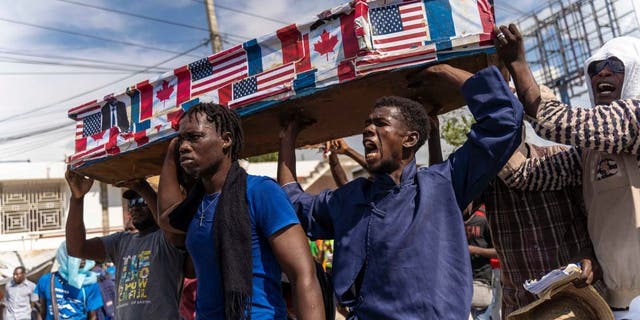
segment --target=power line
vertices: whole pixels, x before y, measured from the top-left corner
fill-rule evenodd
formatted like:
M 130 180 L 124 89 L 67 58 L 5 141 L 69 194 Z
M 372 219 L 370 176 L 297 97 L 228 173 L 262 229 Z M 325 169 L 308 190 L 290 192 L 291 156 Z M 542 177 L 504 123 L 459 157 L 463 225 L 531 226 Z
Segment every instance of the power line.
M 100 86 L 65 99 L 43 106 L 32 109 L 27 112 L 29 113 L 24 113 L 0 119 L 0 123 L 8 121 L 12 121 L 27 116 L 31 116 L 35 112 L 50 108 L 55 106 L 61 103 L 67 102 L 74 99 L 99 90 L 128 79 L 150 69 L 164 64 L 181 56 L 184 56 L 191 52 L 196 50 L 201 47 L 208 45 L 209 41 L 208 39 L 202 43 L 184 52 L 171 57 L 158 63 L 151 67 L 145 69 L 139 72 L 136 72 L 127 76 L 108 83 Z
M 66 127 L 70 127 L 74 125 L 74 123 L 70 123 L 69 124 L 67 120 L 65 124 L 58 124 L 41 129 L 33 130 L 28 132 L 17 134 L 11 136 L 7 136 L 0 138 L 0 144 L 29 137 L 46 133 L 54 131 L 59 130 Z
M 67 3 L 79 6 L 87 7 L 95 9 L 124 15 L 157 22 L 191 29 L 204 31 L 208 33 L 209 29 L 196 26 L 182 23 L 148 16 L 132 13 L 115 9 L 108 8 L 89 4 L 78 2 L 70 0 L 56 0 L 58 1 Z
M 87 7 L 95 9 L 118 14 L 128 16 L 134 17 L 151 21 L 172 25 L 201 31 L 210 32 L 207 28 L 200 27 L 195 25 L 191 25 L 179 22 L 142 15 L 105 7 L 98 6 L 79 2 L 71 0 L 56 0 L 58 1 L 67 3 L 79 6 Z M 249 40 L 249 38 L 243 36 L 232 34 L 224 33 L 220 33 L 221 35 L 228 36 L 232 36 L 237 38 L 241 38 L 245 40 Z
M 39 65 L 61 66 L 70 67 L 83 68 L 103 70 L 112 70 L 132 72 L 137 72 L 142 70 L 140 69 L 135 69 L 131 68 L 119 67 L 104 65 L 97 65 L 79 64 L 50 61 L 35 60 L 23 59 L 8 57 L 4 57 L 0 56 L 0 61 L 8 63 L 30 64 Z M 147 70 L 143 71 L 149 71 L 149 73 L 161 73 L 169 71 L 171 69 L 162 70 L 155 68 Z
M 0 75 L 12 76 L 41 75 L 98 75 L 108 75 L 119 74 L 130 73 L 127 71 L 95 71 L 91 72 L 87 71 L 88 72 L 0 72 Z M 141 74 L 154 73 L 158 73 L 151 71 L 147 71 L 145 72 L 141 72 Z
M 0 17 L 0 21 L 23 25 L 46 30 L 79 36 L 90 38 L 107 42 L 115 43 L 152 50 L 170 53 L 179 53 L 179 52 L 171 50 L 154 47 L 149 46 L 126 41 L 111 39 L 98 36 L 94 35 L 87 34 L 74 31 L 61 29 L 53 27 L 46 26 L 20 21 L 4 18 Z M 192 57 L 200 58 L 196 56 L 192 56 Z
M 0 47 L 0 54 L 15 55 L 22 56 L 26 56 L 49 59 L 53 58 L 58 59 L 62 59 L 66 61 L 72 60 L 90 62 L 95 62 L 101 64 L 105 64 L 119 66 L 124 66 L 138 68 L 145 68 L 150 67 L 145 65 L 132 64 L 123 62 L 117 62 L 98 59 L 93 59 L 77 57 L 48 54 L 37 54 L 28 52 L 7 50 Z M 168 71 L 171 69 L 167 68 L 158 67 L 155 69 L 162 71 Z
M 72 127 L 63 127 L 60 129 L 49 132 L 46 136 L 35 137 L 29 140 L 29 143 L 16 143 L 11 145 L 2 146 L 2 152 L 0 152 L 0 157 L 5 159 L 14 157 L 39 148 L 49 145 L 54 141 L 60 141 L 66 137 L 68 138 L 73 131 Z

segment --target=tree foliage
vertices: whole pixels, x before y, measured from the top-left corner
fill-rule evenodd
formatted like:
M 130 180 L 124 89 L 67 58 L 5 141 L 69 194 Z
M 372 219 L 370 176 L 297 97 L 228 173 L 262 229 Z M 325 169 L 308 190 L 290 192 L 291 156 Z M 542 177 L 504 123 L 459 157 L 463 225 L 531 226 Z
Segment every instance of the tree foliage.
M 271 152 L 273 153 L 269 153 L 251 157 L 250 157 L 246 159 L 250 162 L 273 162 L 278 160 L 278 152 Z
M 441 130 L 441 137 L 449 144 L 455 147 L 459 147 L 461 145 L 467 140 L 467 135 L 470 131 L 471 125 L 475 122 L 472 117 L 468 117 L 464 115 L 460 115 L 460 117 L 455 117 L 447 119 L 443 124 Z

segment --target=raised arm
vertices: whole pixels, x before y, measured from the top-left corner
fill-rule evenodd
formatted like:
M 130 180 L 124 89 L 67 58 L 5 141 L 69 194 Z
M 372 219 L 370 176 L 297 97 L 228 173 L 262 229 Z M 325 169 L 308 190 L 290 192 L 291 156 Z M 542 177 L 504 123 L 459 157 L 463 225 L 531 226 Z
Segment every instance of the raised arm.
M 536 121 L 532 123 L 534 130 L 543 138 L 560 143 L 581 147 L 584 151 L 588 149 L 612 154 L 621 153 L 640 154 L 640 107 L 640 100 L 622 100 L 614 101 L 608 105 L 599 105 L 592 108 L 571 107 L 558 101 L 550 100 L 542 100 Z
M 172 227 L 169 221 L 169 215 L 175 207 L 179 205 L 184 198 L 179 182 L 178 175 L 178 168 L 177 149 L 178 141 L 175 137 L 169 144 L 161 170 L 158 189 L 158 206 L 157 210 L 159 213 L 158 224 L 163 231 L 174 236 L 168 238 L 173 245 L 180 246 L 184 246 L 184 232 Z
M 521 104 L 511 92 L 498 69 L 494 67 L 489 67 L 466 79 L 461 89 L 470 110 L 477 122 L 472 125 L 467 141 L 442 164 L 433 167 L 449 171 L 459 207 L 463 208 L 481 193 L 504 165 L 521 142 L 523 109 Z M 455 68 L 443 70 L 453 75 L 442 77 L 453 84 L 460 85 L 460 79 L 464 79 L 464 71 Z
M 293 119 L 285 126 L 280 131 L 280 147 L 278 157 L 277 180 L 281 187 L 291 183 L 297 182 L 296 169 L 295 148 L 295 144 L 299 130 L 300 125 L 298 119 Z
M 528 191 L 544 191 L 559 190 L 569 186 L 577 186 L 582 184 L 582 170 L 581 155 L 579 149 L 560 146 L 552 146 L 542 147 L 523 143 L 514 153 L 507 163 L 500 171 L 498 176 L 505 184 L 511 188 Z
M 83 214 L 84 214 L 84 197 L 91 188 L 93 184 L 93 179 L 86 179 L 82 176 L 67 169 L 65 176 L 71 192 L 69 203 L 69 212 L 67 218 L 65 232 L 68 254 L 75 257 L 100 261 L 104 261 L 106 256 L 103 242 L 98 238 L 94 238 L 87 240 Z
M 345 185 L 348 181 L 346 174 L 342 166 L 338 157 L 337 153 L 331 151 L 328 157 L 330 169 L 334 181 L 338 187 Z
M 518 96 L 524 107 L 526 114 L 536 119 L 536 117 L 541 99 L 540 94 L 540 89 L 533 76 L 525 57 L 524 43 L 523 38 L 518 29 L 513 23 L 507 26 L 494 27 L 494 31 L 498 36 L 495 42 L 498 55 L 511 75 L 516 88 Z
M 280 134 L 280 151 L 278 157 L 278 162 L 277 181 L 282 187 L 293 206 L 300 222 L 308 237 L 315 239 L 331 239 L 333 236 L 333 224 L 330 214 L 331 212 L 329 203 L 332 197 L 332 192 L 325 191 L 315 196 L 305 193 L 297 182 L 296 177 L 295 144 L 300 126 L 299 120 L 294 119 L 281 129 Z
M 366 170 L 368 171 L 366 161 L 363 156 L 352 148 L 342 139 L 338 139 L 327 142 L 327 148 L 330 152 L 329 157 L 329 162 L 332 175 L 338 187 L 343 185 L 348 182 L 346 175 L 342 166 L 341 165 L 337 155 L 339 154 L 343 154 L 348 156 L 355 161 Z
M 330 141 L 331 147 L 331 151 L 340 154 L 346 155 L 358 163 L 363 168 L 368 171 L 366 161 L 363 155 L 359 153 L 345 142 L 344 139 L 338 139 Z
M 519 96 L 525 106 L 526 114 L 538 120 L 532 124 L 536 132 L 544 138 L 555 142 L 608 153 L 623 153 L 640 154 L 640 123 L 638 117 L 640 113 L 640 100 L 617 100 L 608 105 L 600 105 L 589 108 L 571 107 L 556 100 L 541 94 L 541 89 L 536 83 L 526 61 L 522 36 L 516 26 L 512 24 L 508 27 L 502 25 L 499 30 L 505 35 L 505 40 L 496 44 L 497 51 L 500 58 L 504 63 L 512 76 Z

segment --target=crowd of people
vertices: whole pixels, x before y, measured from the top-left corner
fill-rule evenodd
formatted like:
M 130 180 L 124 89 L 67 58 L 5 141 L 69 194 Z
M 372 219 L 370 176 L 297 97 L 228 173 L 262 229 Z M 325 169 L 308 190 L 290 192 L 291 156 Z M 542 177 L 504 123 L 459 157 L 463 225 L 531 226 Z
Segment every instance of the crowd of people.
M 244 141 L 237 113 L 220 105 L 204 102 L 191 107 L 180 119 L 178 136 L 169 143 L 156 192 L 144 179 L 124 182 L 134 232 L 125 231 L 98 238 L 86 239 L 83 200 L 94 182 L 69 170 L 67 178 L 71 192 L 65 242 L 58 251 L 58 271 L 43 276 L 36 285 L 24 279 L 25 268 L 17 268 L 4 299 L 4 319 L 31 319 L 31 306 L 39 302 L 41 319 L 95 319 L 103 309 L 103 319 L 327 319 L 334 316 L 336 308 L 349 319 L 496 319 L 518 314 L 520 319 L 540 319 L 553 308 L 538 307 L 538 297 L 524 289 L 523 283 L 574 262 L 582 268 L 571 288 L 588 290 L 607 303 L 595 319 L 638 319 L 629 308 L 640 301 L 640 233 L 640 99 L 640 39 L 625 37 L 610 40 L 585 62 L 585 76 L 592 103 L 591 108 L 569 107 L 536 83 L 525 57 L 523 38 L 514 25 L 495 28 L 497 54 L 514 81 L 516 97 L 496 66 L 472 74 L 446 64 L 432 65 L 409 76 L 412 84 L 440 82 L 459 88 L 475 120 L 466 142 L 446 159 L 432 151 L 429 166 L 417 168 L 416 151 L 428 141 L 431 152 L 440 139 L 436 122 L 420 103 L 403 97 L 380 97 L 363 123 L 363 156 L 341 141 L 328 143 L 329 163 L 338 188 L 309 195 L 297 181 L 295 147 L 299 132 L 307 129 L 308 120 L 297 114 L 281 127 L 277 179 L 248 175 L 238 162 Z M 116 269 L 111 301 L 100 287 L 100 274 L 91 271 L 95 261 L 113 263 Z M 348 180 L 336 154 L 349 155 L 369 173 L 369 177 Z M 540 136 L 567 146 L 539 146 L 525 140 L 523 119 L 525 115 Z M 499 261 L 501 279 L 497 279 L 490 259 Z M 590 306 L 576 303 L 576 313 Z

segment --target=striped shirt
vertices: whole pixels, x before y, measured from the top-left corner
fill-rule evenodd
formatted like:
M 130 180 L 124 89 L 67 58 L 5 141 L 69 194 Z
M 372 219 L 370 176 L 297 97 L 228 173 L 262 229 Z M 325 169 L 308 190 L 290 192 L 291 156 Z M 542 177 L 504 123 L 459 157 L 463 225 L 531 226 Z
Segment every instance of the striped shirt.
M 586 257 L 593 257 L 593 249 L 588 235 L 586 214 L 580 186 L 580 179 L 574 175 L 566 175 L 560 179 L 545 181 L 537 177 L 548 178 L 549 174 L 541 174 L 540 167 L 548 166 L 548 171 L 560 164 L 568 164 L 579 160 L 574 150 L 561 147 L 542 147 L 526 144 L 522 144 L 499 174 L 500 179 L 495 179 L 483 195 L 492 237 L 500 261 L 503 287 L 503 313 L 504 318 L 513 311 L 534 301 L 536 297 L 524 289 L 522 285 L 526 280 L 538 278 L 552 270 L 581 260 Z M 600 292 L 604 292 L 604 285 L 599 281 L 595 286 Z
M 552 100 L 543 100 L 540 105 L 536 121 L 532 121 L 532 125 L 536 132 L 543 138 L 560 143 L 611 154 L 628 153 L 636 155 L 640 154 L 640 100 L 617 100 L 608 105 L 600 105 L 590 108 L 570 107 L 558 101 Z
M 582 149 L 581 165 L 569 166 L 563 169 L 559 165 L 557 175 L 573 175 L 578 167 L 582 167 L 583 194 L 588 216 L 588 228 L 595 252 L 603 271 L 604 280 L 609 290 L 607 300 L 611 306 L 624 308 L 628 306 L 632 298 L 640 294 L 640 120 L 640 100 L 617 100 L 608 105 L 599 105 L 589 109 L 577 107 L 573 108 L 554 100 L 542 99 L 533 127 L 540 136 L 560 143 L 573 145 Z M 540 173 L 550 171 L 549 166 L 540 169 L 530 179 L 535 180 L 534 184 L 553 184 L 547 174 Z M 565 158 L 557 163 L 568 159 L 570 154 L 566 153 Z

